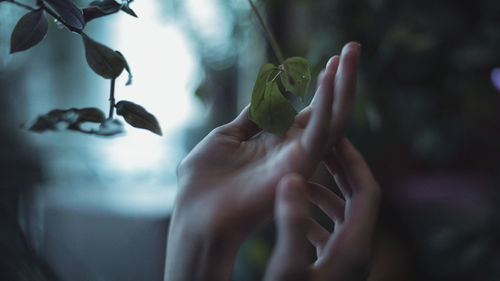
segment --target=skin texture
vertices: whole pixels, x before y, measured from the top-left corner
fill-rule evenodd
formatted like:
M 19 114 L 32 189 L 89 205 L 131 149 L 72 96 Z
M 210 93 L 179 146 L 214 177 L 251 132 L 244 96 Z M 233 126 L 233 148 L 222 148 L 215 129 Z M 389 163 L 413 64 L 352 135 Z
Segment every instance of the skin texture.
M 339 197 L 326 187 L 313 183 L 307 182 L 302 176 L 295 174 L 285 176 L 278 184 L 275 208 L 275 215 L 278 233 L 278 241 L 266 273 L 265 280 L 271 281 L 308 280 L 320 281 L 325 280 L 343 280 L 347 281 L 366 280 L 373 232 L 377 217 L 381 191 L 370 170 L 360 154 L 345 137 L 325 159 L 325 164 L 331 172 L 345 199 Z M 333 221 L 335 225 L 334 233 L 330 233 L 312 219 L 309 210 L 308 200 L 323 210 Z M 308 242 L 316 247 L 317 258 L 312 265 L 308 257 Z
M 198 144 L 180 164 L 178 170 L 178 181 L 180 189 L 173 212 L 168 241 L 165 280 L 229 280 L 237 251 L 246 238 L 272 218 L 275 199 L 276 188 L 283 177 L 289 174 L 295 174 L 308 179 L 319 164 L 339 139 L 350 120 L 355 93 L 360 47 L 358 43 L 349 43 L 344 48 L 340 57 L 336 55 L 330 59 L 318 83 L 318 88 L 312 103 L 296 117 L 295 122 L 283 138 L 259 130 L 255 124 L 248 119 L 248 106 L 231 122 L 215 129 Z

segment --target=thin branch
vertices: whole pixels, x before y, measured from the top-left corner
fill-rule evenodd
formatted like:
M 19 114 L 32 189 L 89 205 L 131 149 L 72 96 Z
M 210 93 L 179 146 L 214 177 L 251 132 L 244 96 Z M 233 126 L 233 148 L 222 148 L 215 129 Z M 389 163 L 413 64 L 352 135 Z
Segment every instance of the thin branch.
M 109 97 L 110 104 L 109 115 L 108 119 L 112 119 L 113 117 L 115 106 L 115 98 L 114 94 L 115 90 L 115 79 L 114 77 L 111 81 L 110 92 L 110 99 Z
M 5 2 L 8 2 L 23 8 L 27 9 L 31 11 L 33 11 L 38 10 L 28 5 L 18 2 L 14 0 L 5 0 Z
M 263 18 L 255 5 L 252 0 L 248 0 L 249 3 L 257 17 L 260 23 L 263 28 L 271 46 L 273 50 L 281 65 L 283 65 L 285 72 L 288 76 L 289 80 L 292 85 L 294 84 L 294 81 L 289 71 L 284 59 L 283 55 L 275 38 L 273 34 L 269 28 L 266 24 Z

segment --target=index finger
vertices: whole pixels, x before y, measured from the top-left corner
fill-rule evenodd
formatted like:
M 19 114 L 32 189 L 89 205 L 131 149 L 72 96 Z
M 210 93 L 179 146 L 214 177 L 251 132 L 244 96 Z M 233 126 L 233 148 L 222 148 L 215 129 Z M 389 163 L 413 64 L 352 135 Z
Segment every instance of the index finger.
M 330 129 L 329 144 L 332 145 L 336 143 L 346 128 L 349 124 L 351 118 L 354 99 L 355 98 L 359 60 L 361 49 L 361 44 L 354 42 L 352 42 L 345 45 L 342 51 L 337 73 L 335 79 L 333 108 L 332 111 L 330 125 Z
M 302 144 L 307 153 L 314 155 L 322 152 L 328 146 L 328 126 L 330 119 L 332 108 L 334 84 L 335 77 L 339 63 L 339 56 L 334 56 L 329 60 L 323 77 L 320 82 L 314 98 L 314 102 L 311 106 L 311 116 L 301 139 Z

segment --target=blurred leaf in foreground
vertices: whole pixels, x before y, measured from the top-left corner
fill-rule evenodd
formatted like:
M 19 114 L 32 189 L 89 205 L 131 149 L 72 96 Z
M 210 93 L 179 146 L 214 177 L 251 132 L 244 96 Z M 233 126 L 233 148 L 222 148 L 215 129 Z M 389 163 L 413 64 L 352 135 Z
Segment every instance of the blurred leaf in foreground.
M 74 108 L 65 110 L 57 109 L 51 111 L 44 115 L 39 116 L 35 122 L 29 128 L 29 130 L 37 132 L 43 132 L 49 130 L 61 130 L 65 129 L 80 130 L 80 125 L 85 122 L 100 123 L 105 120 L 105 116 L 103 112 L 99 109 L 95 108 L 84 108 L 80 109 Z

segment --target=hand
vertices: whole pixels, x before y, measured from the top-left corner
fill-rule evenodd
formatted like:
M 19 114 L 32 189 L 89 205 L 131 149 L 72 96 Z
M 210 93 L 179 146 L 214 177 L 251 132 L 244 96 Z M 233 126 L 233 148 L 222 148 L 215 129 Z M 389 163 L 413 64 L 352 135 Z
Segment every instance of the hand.
M 297 116 L 295 122 L 283 138 L 264 132 L 260 132 L 257 126 L 248 119 L 248 107 L 233 121 L 212 131 L 207 137 L 200 142 L 180 164 L 178 170 L 178 181 L 180 189 L 173 212 L 168 241 L 166 275 L 171 280 L 229 280 L 234 260 L 238 249 L 245 238 L 271 218 L 275 191 L 278 182 L 285 174 L 296 173 L 308 179 L 323 157 L 325 153 L 339 137 L 350 120 L 355 92 L 360 46 L 356 42 L 345 45 L 340 58 L 336 56 L 330 60 L 319 82 L 319 87 L 311 105 Z M 210 253 L 213 249 L 220 256 L 216 259 L 210 258 Z M 199 276 L 192 276 L 194 267 Z M 222 271 L 213 272 L 214 269 L 225 269 Z
M 300 175 L 288 175 L 281 180 L 278 186 L 275 207 L 275 216 L 277 221 L 278 241 L 266 273 L 265 280 L 273 281 L 308 280 L 312 281 L 329 280 L 366 280 L 368 272 L 368 263 L 370 255 L 371 241 L 376 220 L 380 194 L 380 189 L 359 152 L 344 138 L 338 145 L 335 151 L 327 157 L 325 163 L 334 176 L 336 182 L 343 194 L 345 201 L 324 186 L 312 183 L 307 183 Z M 308 197 L 334 221 L 335 227 L 331 234 L 312 219 L 309 212 Z M 312 265 L 308 258 L 308 239 L 317 249 L 317 259 Z

